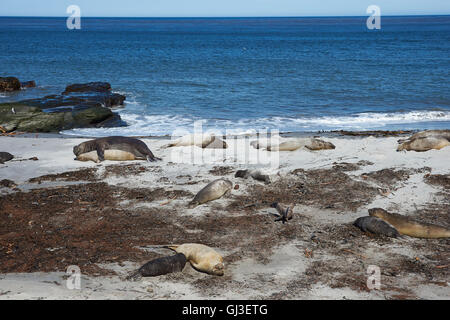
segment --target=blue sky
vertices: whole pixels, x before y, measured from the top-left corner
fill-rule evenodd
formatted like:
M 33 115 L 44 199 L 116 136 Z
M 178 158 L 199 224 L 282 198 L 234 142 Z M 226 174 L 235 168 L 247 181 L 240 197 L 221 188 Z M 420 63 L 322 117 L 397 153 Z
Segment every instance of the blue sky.
M 367 6 L 372 5 L 378 5 L 381 9 L 381 15 L 449 14 L 450 14 L 450 0 L 68 0 L 16 0 L 12 1 L 0 0 L 4 3 L 0 6 L 0 16 L 67 16 L 66 9 L 70 4 L 78 5 L 81 9 L 82 16 L 110 16 L 119 17 L 123 16 L 144 17 L 184 17 L 263 16 L 333 16 L 352 15 L 365 16 Z

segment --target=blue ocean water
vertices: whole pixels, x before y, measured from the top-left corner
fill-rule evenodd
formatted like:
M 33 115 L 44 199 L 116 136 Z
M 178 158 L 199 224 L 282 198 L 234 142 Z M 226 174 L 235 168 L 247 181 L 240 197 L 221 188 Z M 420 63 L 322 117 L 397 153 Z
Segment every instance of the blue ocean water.
M 381 30 L 367 30 L 366 17 L 276 18 L 81 18 L 81 30 L 67 30 L 65 18 L 32 18 L 0 17 L 0 76 L 16 76 L 23 80 L 36 80 L 38 87 L 13 94 L 0 94 L 0 102 L 60 93 L 67 84 L 94 81 L 109 81 L 114 91 L 127 95 L 126 106 L 118 111 L 129 126 L 122 128 L 69 130 L 69 134 L 96 136 L 115 134 L 128 135 L 170 135 L 177 129 L 193 130 L 193 121 L 203 120 L 203 128 L 237 133 L 265 129 L 277 129 L 283 132 L 328 130 L 405 129 L 450 128 L 450 16 L 381 17 Z

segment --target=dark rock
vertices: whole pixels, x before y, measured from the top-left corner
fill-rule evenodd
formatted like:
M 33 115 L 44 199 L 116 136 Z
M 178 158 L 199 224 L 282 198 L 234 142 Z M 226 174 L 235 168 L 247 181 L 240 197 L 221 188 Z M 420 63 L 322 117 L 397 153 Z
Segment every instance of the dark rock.
M 0 77 L 0 92 L 9 92 L 19 90 L 21 89 L 21 86 L 20 82 L 17 78 L 13 77 Z
M 74 128 L 97 127 L 113 127 L 126 125 L 121 119 L 119 115 L 113 112 L 109 108 L 122 105 L 126 97 L 109 91 L 110 85 L 107 83 L 90 83 L 85 85 L 79 84 L 66 87 L 70 90 L 62 95 L 51 95 L 41 98 L 24 100 L 17 102 L 0 104 L 0 125 L 8 132 L 16 130 L 27 132 L 52 132 Z M 89 89 L 98 91 L 83 91 Z
M 0 164 L 3 164 L 4 162 L 12 160 L 14 157 L 13 155 L 7 152 L 0 152 Z
M 29 88 L 36 87 L 36 85 L 35 81 L 24 81 L 26 82 L 21 82 L 21 88 Z
M 89 82 L 91 83 L 81 84 L 74 84 L 67 86 L 63 94 L 66 94 L 76 92 L 110 92 L 111 90 L 111 86 L 109 83 L 105 82 Z

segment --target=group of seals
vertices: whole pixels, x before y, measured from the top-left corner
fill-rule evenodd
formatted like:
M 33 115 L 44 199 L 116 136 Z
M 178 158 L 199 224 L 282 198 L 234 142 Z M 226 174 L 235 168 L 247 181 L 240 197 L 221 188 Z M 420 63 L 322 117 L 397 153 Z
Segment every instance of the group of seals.
M 224 179 L 218 179 L 213 181 L 206 186 L 197 193 L 193 200 L 189 203 L 188 208 L 194 208 L 197 206 L 213 200 L 215 200 L 221 197 L 225 194 L 231 192 L 233 185 L 231 181 Z
M 408 217 L 403 216 L 399 214 L 394 213 L 390 213 L 383 209 L 379 208 L 373 208 L 368 210 L 371 217 L 376 217 L 381 219 L 393 226 L 401 235 L 405 235 L 418 238 L 445 238 L 450 237 L 450 230 L 444 227 L 431 224 L 427 223 L 419 222 Z
M 450 130 L 429 130 L 425 131 L 419 132 L 413 135 L 409 138 L 405 140 L 399 140 L 399 145 L 396 151 L 413 151 L 422 152 L 427 151 L 433 149 L 439 150 L 445 147 L 450 145 Z
M 200 133 L 202 134 L 191 134 L 183 136 L 162 147 L 165 148 L 173 147 L 192 146 L 196 146 L 202 148 L 221 149 L 225 149 L 229 146 L 222 140 L 211 133 L 204 133 L 206 134 Z
M 144 160 L 151 161 L 162 160 L 159 158 L 155 157 L 145 143 L 138 139 L 134 138 L 118 136 L 110 136 L 112 137 L 107 137 L 90 140 L 82 143 L 74 147 L 73 151 L 76 156 L 76 160 L 83 161 L 89 161 L 100 162 L 106 160 L 115 160 L 119 161 L 134 160 Z
M 202 244 L 190 243 L 179 245 L 171 245 L 166 247 L 173 250 L 178 253 L 182 253 L 190 263 L 194 269 L 203 272 L 213 275 L 222 276 L 224 275 L 224 268 L 223 257 L 213 249 L 207 246 Z
M 0 152 L 0 164 L 5 164 L 3 163 L 11 160 L 15 157 L 13 155 L 7 152 Z
M 384 235 L 390 237 L 398 237 L 402 235 L 419 238 L 433 239 L 434 238 L 446 238 L 450 237 L 450 230 L 444 227 L 418 221 L 395 213 L 391 213 L 381 208 L 372 208 L 368 210 L 370 216 L 358 218 L 353 224 L 358 227 L 363 231 L 366 232 L 368 231 L 372 233 Z

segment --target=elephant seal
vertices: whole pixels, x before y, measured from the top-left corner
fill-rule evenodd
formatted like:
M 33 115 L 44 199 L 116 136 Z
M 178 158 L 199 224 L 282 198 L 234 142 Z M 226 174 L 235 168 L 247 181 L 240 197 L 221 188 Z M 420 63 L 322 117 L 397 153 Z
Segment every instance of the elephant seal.
M 213 200 L 215 200 L 221 197 L 226 193 L 231 192 L 233 185 L 229 180 L 223 179 L 218 179 L 213 181 L 206 186 L 197 193 L 193 200 L 189 203 L 188 208 L 194 208 L 197 206 Z
M 155 157 L 145 143 L 140 140 L 134 138 L 117 136 L 112 136 L 110 137 L 100 138 L 84 142 L 74 147 L 72 152 L 77 156 L 76 160 L 85 161 L 91 160 L 96 162 L 100 162 L 106 160 L 144 160 L 151 161 L 162 160 L 159 158 Z M 92 154 L 84 155 L 93 151 L 97 152 L 97 160 Z M 108 149 L 109 151 L 105 154 Z
M 261 172 L 262 171 L 256 170 L 239 170 L 235 173 L 235 177 L 246 179 L 251 176 L 253 179 L 264 182 L 264 183 L 269 184 L 271 181 L 269 175 L 266 175 Z
M 269 146 L 274 145 L 278 145 L 285 139 L 278 135 L 274 135 L 272 136 L 266 136 L 257 140 L 252 141 L 251 140 L 250 145 L 256 149 L 268 148 Z
M 430 137 L 442 137 L 448 140 L 450 140 L 450 130 L 446 129 L 447 130 L 427 130 L 419 132 L 414 134 L 409 138 L 406 140 L 411 140 L 419 138 Z M 404 141 L 400 140 L 399 140 L 400 143 Z
M 295 205 L 293 204 L 289 207 L 285 208 L 281 205 L 278 203 L 273 203 L 271 206 L 271 207 L 276 209 L 279 215 L 279 216 L 275 221 L 275 222 L 282 221 L 283 224 L 292 219 L 293 217 L 293 209 Z
M 396 238 L 400 236 L 399 232 L 393 227 L 389 224 L 383 220 L 379 218 L 370 216 L 360 217 L 354 221 L 353 225 L 359 228 L 364 232 L 368 232 L 372 233 Z
M 205 147 L 203 148 L 212 149 L 227 149 L 228 147 L 227 143 L 224 141 L 216 137 L 215 136 L 214 140 Z
M 177 253 L 177 254 L 170 256 L 158 258 L 150 261 L 145 264 L 141 267 L 134 273 L 126 279 L 135 279 L 141 276 L 146 277 L 151 277 L 158 276 L 170 273 L 181 272 L 185 266 L 187 259 L 183 253 Z
M 335 149 L 335 146 L 331 143 L 319 139 L 311 138 L 305 139 L 294 139 L 283 142 L 277 145 L 271 145 L 267 147 L 267 151 L 294 151 L 304 147 L 310 150 L 318 150 Z
M 429 137 L 424 137 L 416 138 L 411 140 L 407 140 L 398 146 L 397 151 L 413 151 L 422 152 L 427 151 L 433 149 L 439 150 L 445 147 L 450 145 L 450 141 L 443 137 L 435 136 L 431 136 Z
M 12 160 L 14 157 L 13 155 L 7 152 L 0 152 L 0 164 L 4 164 L 4 162 Z
M 215 140 L 215 136 L 213 134 L 209 133 L 204 133 L 206 134 L 200 133 L 201 134 L 194 133 L 196 134 L 191 134 L 183 136 L 162 147 L 163 148 L 175 147 L 186 146 L 197 146 L 203 148 L 207 147 L 210 144 Z
M 383 209 L 379 208 L 373 208 L 369 210 L 369 215 L 373 217 L 377 217 L 387 222 L 397 229 L 400 234 L 418 238 L 445 238 L 450 237 L 450 230 L 446 228 L 439 226 L 426 223 L 422 223 L 396 213 L 390 213 Z
M 224 265 L 222 256 L 214 250 L 206 245 L 193 243 L 186 243 L 188 244 L 176 245 L 171 245 L 166 247 L 175 251 L 175 252 L 184 254 L 186 258 L 196 270 L 207 273 L 213 275 L 224 276 Z

